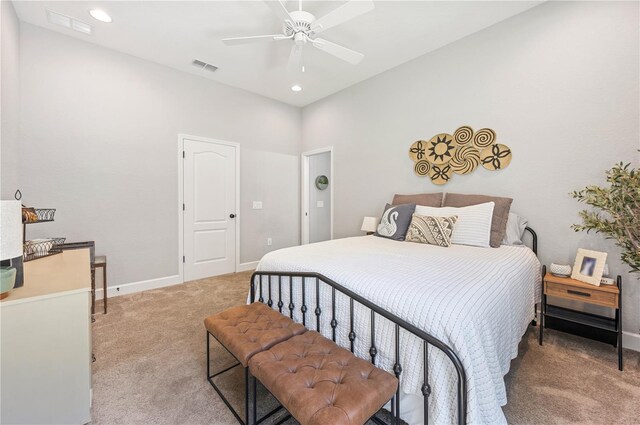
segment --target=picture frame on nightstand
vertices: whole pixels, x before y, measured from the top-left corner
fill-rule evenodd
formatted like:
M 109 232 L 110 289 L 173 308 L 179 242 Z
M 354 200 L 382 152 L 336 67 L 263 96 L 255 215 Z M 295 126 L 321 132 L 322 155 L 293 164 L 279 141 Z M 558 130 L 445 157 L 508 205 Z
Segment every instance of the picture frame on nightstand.
M 603 276 L 607 257 L 607 253 L 589 250 L 580 248 L 577 252 L 571 276 L 572 279 L 587 283 L 596 286 L 600 286 L 601 280 Z

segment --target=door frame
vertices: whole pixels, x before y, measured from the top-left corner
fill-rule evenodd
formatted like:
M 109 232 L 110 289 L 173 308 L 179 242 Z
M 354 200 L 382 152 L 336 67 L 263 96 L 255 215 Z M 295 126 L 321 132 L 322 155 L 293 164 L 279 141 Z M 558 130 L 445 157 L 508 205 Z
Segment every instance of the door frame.
M 241 218 L 240 209 L 240 143 L 178 133 L 178 201 L 177 205 L 178 211 L 178 236 L 179 252 L 178 261 L 180 282 L 184 282 L 184 264 L 183 260 L 184 252 L 184 212 L 183 208 L 184 200 L 184 143 L 185 139 L 201 142 L 233 147 L 236 155 L 235 196 L 236 200 L 235 205 L 236 212 L 235 223 L 236 224 L 235 233 L 236 240 L 235 247 L 235 272 L 239 272 L 240 258 L 240 222 Z
M 305 213 L 305 209 L 309 208 L 309 158 L 311 156 L 328 152 L 330 153 L 330 169 L 331 179 L 329 187 L 330 193 L 330 239 L 334 239 L 334 192 L 333 188 L 335 184 L 334 158 L 333 145 L 308 151 L 301 153 L 301 175 L 302 179 L 301 188 L 301 245 L 309 244 L 309 217 Z

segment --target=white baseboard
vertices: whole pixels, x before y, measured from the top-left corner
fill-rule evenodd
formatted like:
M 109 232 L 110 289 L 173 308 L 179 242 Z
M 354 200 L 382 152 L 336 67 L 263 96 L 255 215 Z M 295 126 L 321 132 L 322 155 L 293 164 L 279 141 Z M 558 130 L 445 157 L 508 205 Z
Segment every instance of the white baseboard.
M 183 282 L 179 275 L 174 275 L 165 277 L 130 283 L 120 285 L 107 288 L 108 296 L 109 298 L 122 295 L 128 294 L 175 285 Z M 103 290 L 96 288 L 96 299 L 103 299 Z
M 640 352 L 640 334 L 636 334 L 629 332 L 623 331 L 623 340 L 622 347 Z
M 255 270 L 259 262 L 260 261 L 252 261 L 254 262 L 250 262 L 242 263 L 238 264 L 238 272 L 242 272 L 246 271 Z

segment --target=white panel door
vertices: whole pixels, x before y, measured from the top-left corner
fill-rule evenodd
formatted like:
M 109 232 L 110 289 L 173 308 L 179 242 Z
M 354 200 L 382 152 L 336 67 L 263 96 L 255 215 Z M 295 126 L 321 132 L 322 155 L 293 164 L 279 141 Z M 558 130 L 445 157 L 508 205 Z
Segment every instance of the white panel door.
M 184 280 L 188 281 L 218 275 L 235 272 L 236 238 L 236 147 L 227 145 L 184 139 Z

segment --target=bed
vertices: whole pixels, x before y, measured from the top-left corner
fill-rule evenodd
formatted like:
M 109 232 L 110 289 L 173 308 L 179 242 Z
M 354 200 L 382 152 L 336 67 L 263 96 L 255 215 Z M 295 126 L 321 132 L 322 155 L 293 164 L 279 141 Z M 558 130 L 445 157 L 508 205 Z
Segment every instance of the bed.
M 327 337 L 334 336 L 339 345 L 350 346 L 359 357 L 369 358 L 383 369 L 401 373 L 399 400 L 391 408 L 407 423 L 456 423 L 459 419 L 456 383 L 459 373 L 443 351 L 430 349 L 428 362 L 424 362 L 423 341 L 410 332 L 400 332 L 396 342 L 396 325 L 388 320 L 376 319 L 373 333 L 369 308 L 331 290 L 331 286 L 312 286 L 305 291 L 301 277 L 288 277 L 311 272 L 334 282 L 442 342 L 453 351 L 465 370 L 465 411 L 467 423 L 507 423 L 501 408 L 507 402 L 504 380 L 512 359 L 517 356 L 519 342 L 533 318 L 540 295 L 540 264 L 534 252 L 525 246 L 502 246 L 498 248 L 482 248 L 458 245 L 443 248 L 431 245 L 397 241 L 373 236 L 340 239 L 279 250 L 265 255 L 258 265 L 254 281 L 255 297 L 310 327 L 316 327 Z M 336 325 L 326 313 L 334 302 Z M 422 409 L 424 394 L 428 395 L 428 406 Z

